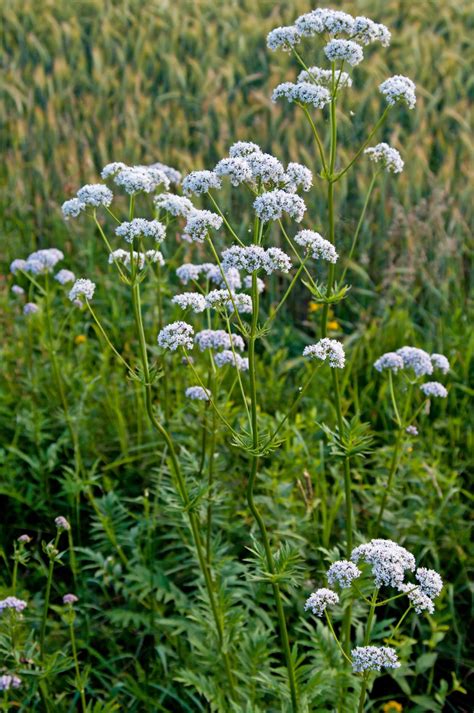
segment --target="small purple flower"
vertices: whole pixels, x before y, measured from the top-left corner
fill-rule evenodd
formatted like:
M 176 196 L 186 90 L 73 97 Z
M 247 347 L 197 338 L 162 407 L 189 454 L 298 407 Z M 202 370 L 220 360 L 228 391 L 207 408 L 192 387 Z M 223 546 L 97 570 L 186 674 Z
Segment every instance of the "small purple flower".
M 3 600 L 0 600 L 0 613 L 7 609 L 12 609 L 20 613 L 27 607 L 27 602 L 23 600 L 17 598 L 13 596 L 9 596 Z
M 68 605 L 72 605 L 79 601 L 79 599 L 76 595 L 72 593 L 68 593 L 63 596 L 63 604 Z
M 57 516 L 54 521 L 56 526 L 59 531 L 68 531 L 72 528 L 66 518 L 62 516 Z

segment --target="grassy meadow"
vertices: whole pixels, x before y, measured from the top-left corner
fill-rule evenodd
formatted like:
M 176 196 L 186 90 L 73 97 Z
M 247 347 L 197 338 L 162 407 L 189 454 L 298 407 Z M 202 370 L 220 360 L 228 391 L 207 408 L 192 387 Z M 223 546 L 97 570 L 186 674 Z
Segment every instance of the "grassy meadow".
M 0 324 L 1 328 L 0 453 L 0 599 L 13 594 L 29 602 L 24 621 L 13 634 L 0 625 L 0 676 L 14 668 L 23 684 L 0 702 L 1 711 L 80 712 L 82 684 L 90 713 L 159 711 L 239 713 L 290 712 L 285 665 L 279 648 L 276 618 L 257 528 L 246 503 L 250 454 L 239 448 L 208 406 L 184 398 L 184 388 L 192 383 L 179 359 L 159 351 L 155 339 L 163 324 L 186 318 L 170 299 L 181 289 L 174 270 L 186 260 L 210 260 L 205 247 L 171 239 L 160 246 L 166 262 L 141 289 L 149 357 L 165 375 L 154 384 L 157 412 L 171 434 L 191 495 L 185 509 L 175 490 L 169 451 L 150 425 L 130 291 L 110 264 L 93 221 L 63 219 L 60 206 L 84 184 L 99 182 L 102 166 L 116 160 L 132 165 L 163 162 L 183 172 L 213 168 L 235 141 L 253 141 L 283 162 L 298 161 L 314 171 L 303 225 L 327 234 L 326 194 L 311 133 L 302 113 L 286 102 L 271 103 L 272 88 L 294 78 L 298 68 L 292 55 L 267 50 L 265 38 L 274 27 L 288 24 L 313 7 L 305 0 L 150 0 L 4 1 L 1 8 L 0 137 Z M 395 637 L 404 664 L 374 682 L 366 709 L 376 713 L 469 712 L 473 661 L 468 632 L 471 613 L 472 414 L 474 337 L 472 326 L 472 143 L 469 116 L 474 85 L 469 55 L 474 13 L 468 0 L 333 0 L 330 6 L 386 24 L 394 35 L 390 48 L 364 47 L 366 60 L 354 70 L 350 101 L 338 104 L 338 163 L 345 166 L 381 112 L 382 100 L 376 86 L 393 73 L 407 75 L 418 85 L 416 110 L 396 112 L 375 137 L 398 148 L 406 164 L 402 174 L 383 174 L 374 190 L 346 280 L 351 286 L 348 298 L 329 307 L 328 336 L 343 342 L 347 361 L 341 376 L 342 412 L 365 446 L 351 457 L 354 544 L 376 537 L 393 539 L 442 575 L 445 585 L 434 614 L 411 617 Z M 343 460 L 337 438 L 333 386 L 327 367 L 317 371 L 311 386 L 283 426 L 279 447 L 261 456 L 255 494 L 281 568 L 282 594 L 292 645 L 298 643 L 295 666 L 303 711 L 356 712 L 358 692 L 324 623 L 304 611 L 305 599 L 321 585 L 328 565 L 344 555 L 345 528 Z M 301 356 L 304 345 L 318 339 L 322 307 L 300 283 L 291 293 L 270 335 L 264 332 L 257 346 L 258 418 L 265 433 L 283 418 L 309 368 Z M 388 380 L 372 368 L 378 356 L 407 344 L 449 357 L 448 398 L 430 400 L 418 417 L 419 437 L 406 439 L 380 528 L 375 525 L 391 464 L 395 435 Z M 51 246 L 64 251 L 62 266 L 97 283 L 93 306 L 114 346 L 133 370 L 127 371 L 106 344 L 89 311 L 74 308 L 57 284 L 45 302 L 34 285 L 9 273 L 10 261 Z M 335 191 L 336 245 L 341 256 L 347 255 L 373 172 L 369 161 L 363 160 Z M 216 578 L 216 594 L 227 638 L 240 702 L 231 702 L 187 513 L 194 513 Z M 220 194 L 238 235 L 245 238 L 253 220 L 248 196 L 226 185 Z M 231 374 L 222 378 L 226 420 L 239 425 L 243 414 Z M 261 306 L 266 319 L 290 283 L 284 276 L 269 277 Z M 391 638 L 396 617 L 393 603 L 379 613 L 373 631 L 379 643 Z M 41 297 L 41 313 L 25 320 L 21 302 L 10 290 L 19 281 L 29 302 Z M 73 543 L 62 533 L 56 560 L 47 546 L 59 541 L 54 519 L 67 517 Z M 360 639 L 365 614 L 360 603 L 354 606 L 353 634 Z M 69 591 L 78 595 L 78 605 L 65 610 L 60 599 Z M 148 197 L 137 200 L 139 215 L 154 214 Z M 47 582 L 52 586 L 47 623 L 42 622 Z M 308 44 L 307 57 L 317 65 L 322 47 Z M 219 250 L 232 244 L 222 230 L 216 232 Z M 113 236 L 114 221 L 106 212 L 100 219 Z M 120 198 L 116 209 L 126 221 L 128 204 Z M 26 532 L 32 540 L 23 548 L 16 539 Z M 325 113 L 320 129 L 327 138 L 328 117 Z

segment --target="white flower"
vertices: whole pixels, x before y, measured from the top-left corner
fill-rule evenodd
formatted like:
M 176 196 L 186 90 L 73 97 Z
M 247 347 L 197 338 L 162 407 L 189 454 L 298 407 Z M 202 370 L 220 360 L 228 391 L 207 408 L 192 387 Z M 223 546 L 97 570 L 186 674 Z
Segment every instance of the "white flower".
M 418 436 L 418 431 L 417 427 L 413 425 L 408 425 L 405 430 L 407 434 L 414 436 Z
M 264 269 L 267 274 L 269 275 L 276 271 L 280 271 L 286 273 L 290 271 L 292 265 L 290 257 L 279 248 L 273 247 L 266 250 Z
M 364 59 L 362 47 L 351 40 L 333 39 L 324 47 L 324 52 L 330 61 L 335 61 L 339 60 L 344 61 L 353 66 L 357 65 Z
M 191 281 L 195 281 L 198 280 L 202 270 L 202 266 L 190 263 L 186 263 L 177 268 L 176 273 L 178 277 L 182 284 L 187 284 Z
M 159 333 L 157 341 L 160 346 L 171 351 L 176 351 L 180 346 L 190 350 L 193 349 L 194 344 L 193 340 L 194 332 L 193 327 L 187 323 L 182 321 L 177 321 L 164 327 Z
M 311 594 L 310 596 L 306 601 L 305 606 L 305 610 L 311 609 L 312 613 L 321 617 L 324 613 L 327 607 L 333 606 L 339 604 L 339 597 L 337 593 L 327 588 L 320 588 Z
M 229 157 L 234 158 L 239 157 L 246 158 L 255 153 L 261 153 L 260 147 L 256 144 L 252 142 L 248 142 L 238 141 L 231 146 L 229 150 Z
M 419 588 L 414 588 L 414 585 L 410 583 L 402 584 L 398 587 L 400 591 L 406 593 L 417 614 L 421 614 L 426 611 L 431 614 L 434 614 L 435 607 L 432 599 L 428 596 Z
M 222 184 L 220 178 L 215 172 L 207 170 L 202 170 L 200 171 L 194 171 L 184 178 L 182 186 L 185 193 L 189 195 L 190 194 L 200 195 L 206 193 L 211 189 L 220 189 Z
M 183 309 L 190 308 L 193 312 L 197 313 L 201 313 L 205 310 L 207 305 L 204 296 L 199 293 L 195 292 L 188 292 L 181 294 L 177 295 L 172 298 L 172 303 L 176 304 Z
M 0 613 L 7 609 L 12 609 L 19 613 L 23 611 L 27 606 L 27 602 L 23 600 L 19 599 L 14 596 L 9 596 L 4 599 L 0 601 Z
M 409 109 L 413 109 L 416 103 L 415 84 L 408 78 L 402 75 L 395 75 L 379 85 L 379 90 L 386 98 L 389 105 L 393 106 L 398 102 L 402 102 L 406 103 Z
M 309 82 L 300 82 L 295 84 L 291 82 L 285 82 L 277 86 L 272 93 L 272 101 L 275 102 L 280 98 L 285 98 L 290 102 L 298 102 L 302 104 L 309 104 L 317 108 L 322 108 L 331 101 L 331 95 L 327 88 L 320 85 Z
M 57 516 L 54 521 L 57 528 L 61 531 L 70 531 L 71 529 L 70 523 L 68 521 L 64 516 Z
M 114 175 L 114 180 L 117 185 L 124 188 L 127 193 L 131 195 L 141 192 L 149 193 L 153 192 L 162 184 L 165 190 L 169 190 L 170 182 L 164 172 L 156 168 L 141 166 L 134 166 L 132 167 L 126 167 Z
M 293 46 L 299 43 L 301 39 L 301 36 L 298 30 L 295 26 L 281 26 L 272 30 L 267 36 L 267 47 L 272 50 L 281 49 L 289 52 Z
M 291 217 L 297 222 L 301 222 L 306 210 L 306 206 L 302 198 L 295 194 L 279 189 L 277 189 L 258 196 L 254 201 L 253 206 L 259 218 L 265 223 L 274 220 L 282 219 L 283 213 L 287 213 Z
M 246 160 L 249 166 L 254 180 L 266 184 L 272 183 L 277 184 L 283 181 L 285 172 L 283 166 L 279 160 L 270 154 L 260 152 L 256 152 L 247 156 Z
M 367 671 L 380 671 L 382 667 L 395 669 L 401 667 L 395 649 L 388 647 L 364 646 L 354 648 L 351 652 L 353 671 L 357 673 L 361 673 Z
M 25 271 L 26 269 L 26 260 L 20 259 L 15 259 L 11 262 L 10 267 L 10 271 L 13 275 L 14 274 L 18 271 Z
M 61 269 L 54 277 L 54 279 L 63 285 L 75 281 L 75 275 L 72 271 L 65 269 Z
M 375 41 L 380 41 L 383 47 L 390 46 L 391 34 L 387 27 L 383 24 L 374 22 L 368 18 L 361 16 L 355 18 L 351 34 L 353 38 L 365 45 Z
M 392 172 L 396 174 L 402 172 L 404 167 L 404 162 L 401 157 L 399 152 L 395 149 L 391 147 L 386 143 L 382 142 L 373 147 L 365 149 L 364 153 L 368 155 L 370 159 L 375 162 L 380 162 L 383 167 L 387 169 L 388 172 Z
M 450 368 L 450 364 L 447 358 L 442 354 L 437 353 L 433 353 L 430 357 L 434 368 L 441 370 L 445 374 L 449 372 Z
M 241 336 L 236 334 L 230 334 L 224 330 L 214 330 L 206 329 L 197 333 L 195 337 L 195 342 L 201 351 L 208 349 L 218 350 L 219 349 L 231 350 L 232 347 L 240 351 L 244 351 L 244 342 Z
M 80 278 L 74 284 L 68 295 L 70 300 L 73 302 L 77 301 L 82 304 L 82 298 L 88 301 L 92 300 L 96 287 L 95 283 L 88 279 Z
M 343 368 L 345 365 L 345 355 L 343 346 L 339 341 L 327 338 L 323 338 L 316 343 L 305 347 L 303 351 L 303 356 L 311 358 L 316 358 L 324 361 L 329 360 L 329 366 L 333 368 Z
M 105 180 L 110 177 L 112 177 L 122 170 L 128 168 L 126 164 L 122 162 L 114 162 L 106 164 L 101 172 L 101 177 Z
M 150 237 L 159 243 L 164 240 L 166 232 L 165 226 L 157 220 L 148 220 L 141 218 L 136 218 L 131 221 L 121 223 L 115 230 L 116 235 L 125 239 L 128 243 L 132 243 L 134 239 L 138 239 L 140 237 Z
M 145 259 L 154 264 L 159 264 L 160 266 L 164 266 L 165 262 L 164 258 L 162 254 L 159 250 L 149 250 L 145 252 Z
M 192 400 L 209 401 L 211 396 L 211 392 L 207 389 L 200 386 L 194 386 L 186 388 L 185 392 L 185 396 Z
M 160 162 L 156 162 L 151 164 L 150 168 L 158 169 L 167 177 L 170 182 L 175 185 L 180 185 L 182 176 L 180 172 L 176 169 Z
M 404 582 L 405 570 L 414 571 L 416 565 L 414 556 L 404 548 L 391 540 L 379 539 L 374 539 L 369 542 L 361 545 L 357 547 L 352 551 L 351 558 L 354 562 L 358 563 L 361 558 L 372 565 L 372 573 L 375 579 L 375 586 L 389 585 L 399 589 Z
M 108 187 L 103 184 L 86 184 L 77 191 L 77 199 L 86 206 L 98 207 L 102 206 L 109 207 L 113 199 L 113 193 Z
M 214 359 L 215 363 L 217 367 L 221 368 L 227 365 L 231 365 L 235 367 L 240 371 L 244 371 L 248 370 L 248 358 L 244 358 L 230 350 L 225 350 L 215 354 Z
M 184 232 L 182 237 L 190 241 L 203 242 L 207 236 L 210 228 L 219 229 L 222 225 L 223 220 L 219 215 L 207 210 L 199 210 L 195 209 L 188 214 Z
M 23 314 L 27 316 L 33 314 L 38 313 L 39 311 L 39 307 L 34 303 L 29 302 L 24 305 L 23 310 Z
M 306 82 L 308 83 L 313 82 L 328 87 L 332 87 L 333 77 L 333 73 L 331 69 L 324 69 L 317 66 L 308 67 L 308 70 L 302 70 L 298 76 L 297 81 L 299 83 Z M 336 70 L 334 76 L 335 81 L 338 83 L 338 88 L 351 87 L 352 85 L 352 80 L 350 76 L 347 72 Z
M 82 201 L 76 197 L 69 200 L 67 200 L 63 203 L 61 208 L 63 215 L 66 220 L 72 217 L 74 218 L 79 216 L 80 213 L 86 208 L 86 204 Z
M 398 353 L 392 352 L 387 352 L 377 359 L 375 363 L 374 362 L 374 367 L 377 371 L 381 372 L 386 369 L 389 369 L 395 373 L 399 370 L 404 368 L 404 362 L 402 358 Z
M 429 354 L 422 349 L 407 346 L 399 348 L 396 353 L 403 359 L 403 369 L 412 369 L 416 376 L 430 375 L 433 371 L 433 366 Z
M 420 590 L 427 596 L 433 599 L 439 595 L 443 587 L 443 582 L 441 577 L 435 570 L 424 568 L 419 568 L 416 570 L 415 577 L 420 585 Z
M 236 311 L 243 314 L 251 314 L 253 306 L 251 297 L 249 295 L 242 293 L 236 293 L 232 295 L 232 299 L 229 298 L 226 304 L 226 308 L 231 312 Z
M 287 166 L 284 178 L 284 187 L 286 191 L 296 192 L 301 187 L 302 190 L 306 192 L 310 190 L 312 186 L 313 180 L 312 172 L 306 166 L 292 162 Z
M 154 204 L 158 209 L 162 209 L 174 216 L 181 216 L 186 217 L 191 211 L 195 209 L 192 203 L 188 198 L 168 193 L 162 193 L 154 196 Z
M 20 687 L 22 682 L 18 676 L 9 674 L 2 674 L 0 677 L 0 691 L 7 691 L 10 689 L 15 689 Z
M 247 160 L 241 157 L 229 158 L 225 158 L 218 162 L 214 170 L 219 177 L 228 176 L 232 185 L 236 187 L 245 182 L 250 182 L 252 179 L 252 171 Z
M 257 290 L 260 295 L 265 289 L 265 282 L 261 279 L 258 277 L 256 278 L 257 284 Z M 246 289 L 251 289 L 252 287 L 252 275 L 248 275 L 244 277 L 244 279 L 243 284 Z
M 64 259 L 64 254 L 59 250 L 55 248 L 49 248 L 47 249 L 42 249 L 34 252 L 29 255 L 23 269 L 34 274 L 44 274 L 52 272 L 57 263 Z
M 330 241 L 326 240 L 318 233 L 314 231 L 305 229 L 297 233 L 294 238 L 295 242 L 305 248 L 307 251 L 311 252 L 312 257 L 316 259 L 322 259 L 334 264 L 338 259 L 338 254 L 335 248 Z
M 354 563 L 347 560 L 341 560 L 333 563 L 330 567 L 327 573 L 327 577 L 329 584 L 333 585 L 337 583 L 342 588 L 346 588 L 350 587 L 353 580 L 361 576 L 362 572 Z
M 421 385 L 420 388 L 424 395 L 428 397 L 443 398 L 447 397 L 448 393 L 445 387 L 439 382 L 431 381 L 432 382 L 427 382 Z
M 21 296 L 25 294 L 25 291 L 20 285 L 14 284 L 11 288 L 12 293 L 18 296 Z
M 222 252 L 222 265 L 224 270 L 237 269 L 250 273 L 262 269 L 268 274 L 277 270 L 285 272 L 289 271 L 291 267 L 291 261 L 288 255 L 278 248 L 271 248 L 266 250 L 260 246 L 253 245 L 242 247 L 236 245 Z
M 301 16 L 296 20 L 295 25 L 301 34 L 309 37 L 326 32 L 331 35 L 342 34 L 342 33 L 350 35 L 353 33 L 354 19 L 352 16 L 345 12 L 328 9 L 316 9 L 311 12 Z

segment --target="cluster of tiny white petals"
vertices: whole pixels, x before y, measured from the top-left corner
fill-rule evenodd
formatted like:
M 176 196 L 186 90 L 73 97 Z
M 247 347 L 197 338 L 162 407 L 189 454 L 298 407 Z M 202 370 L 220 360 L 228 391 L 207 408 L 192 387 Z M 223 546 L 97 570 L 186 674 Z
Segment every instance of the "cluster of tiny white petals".
M 166 232 L 165 226 L 157 220 L 148 220 L 141 218 L 136 218 L 131 221 L 121 223 L 115 230 L 116 235 L 125 239 L 127 242 L 132 243 L 134 239 L 141 237 L 153 238 L 158 243 L 164 240 Z
M 261 153 L 261 149 L 256 143 L 250 142 L 238 141 L 231 146 L 229 150 L 229 155 L 231 158 L 235 158 L 239 157 L 246 158 L 253 154 L 257 153 Z
M 243 183 L 252 181 L 253 176 L 251 168 L 248 161 L 245 158 L 236 156 L 222 159 L 215 167 L 214 171 L 220 178 L 225 176 L 229 177 L 231 184 L 236 187 Z
M 145 259 L 152 263 L 157 264 L 164 267 L 165 262 L 164 258 L 162 254 L 159 250 L 147 250 L 144 254 Z M 140 253 L 142 257 L 143 253 Z
M 399 590 L 407 594 L 408 598 L 417 614 L 421 614 L 426 611 L 431 614 L 433 614 L 435 610 L 434 604 L 431 598 L 424 593 L 420 588 L 414 588 L 414 584 L 409 583 L 399 585 Z
M 405 346 L 406 347 L 399 348 L 396 353 L 403 359 L 403 369 L 412 369 L 416 376 L 430 375 L 433 371 L 433 367 L 430 356 L 427 352 L 421 349 L 413 347 Z
M 188 196 L 189 194 L 200 195 L 206 193 L 212 189 L 220 189 L 222 184 L 219 175 L 213 171 L 205 170 L 201 170 L 199 171 L 194 171 L 184 178 L 182 186 L 184 191 Z
M 12 261 L 10 265 L 10 271 L 13 275 L 14 274 L 18 271 L 25 271 L 26 269 L 26 260 L 17 258 Z
M 21 680 L 18 676 L 10 674 L 2 674 L 0 677 L 0 691 L 7 691 L 10 689 L 18 689 L 21 685 Z
M 333 606 L 339 604 L 339 597 L 337 593 L 327 588 L 320 588 L 311 594 L 305 603 L 305 610 L 309 609 L 317 616 L 322 617 L 327 607 Z
M 168 179 L 171 183 L 177 186 L 181 183 L 182 176 L 180 172 L 176 169 L 160 162 L 155 162 L 149 167 L 151 168 L 160 170 Z
M 308 67 L 308 70 L 302 70 L 298 76 L 297 81 L 298 83 L 307 82 L 313 82 L 324 86 L 331 87 L 333 79 L 333 74 L 332 70 L 324 69 L 317 66 Z M 335 75 L 336 80 L 339 88 L 350 87 L 352 86 L 352 80 L 349 74 L 343 71 L 341 72 L 338 70 Z
M 92 300 L 95 290 L 96 286 L 94 282 L 89 279 L 85 278 L 79 278 L 74 284 L 68 295 L 69 299 L 73 302 L 78 301 L 82 304 L 82 299 L 85 299 L 89 301 Z
M 86 184 L 77 191 L 77 199 L 86 206 L 97 207 L 102 206 L 109 207 L 113 199 L 113 193 L 108 187 L 103 184 Z
M 253 309 L 252 300 L 250 296 L 246 294 L 242 293 L 236 293 L 232 295 L 232 299 L 228 299 L 226 306 L 227 310 L 231 312 L 236 311 L 243 314 L 251 314 Z
M 200 386 L 194 386 L 186 388 L 185 392 L 185 396 L 192 400 L 209 401 L 211 396 L 211 392 L 207 389 Z
M 195 342 L 201 351 L 205 351 L 207 349 L 217 350 L 222 349 L 229 350 L 233 348 L 243 352 L 244 348 L 244 342 L 241 336 L 236 334 L 230 334 L 224 330 L 217 330 L 205 329 L 195 334 Z
M 420 590 L 427 596 L 433 599 L 437 597 L 441 593 L 443 586 L 443 581 L 440 575 L 434 570 L 421 567 L 416 570 L 415 577 L 419 583 Z
M 24 305 L 23 310 L 23 314 L 27 316 L 33 314 L 40 312 L 39 311 L 39 307 L 35 303 L 29 302 Z
M 256 198 L 253 205 L 257 215 L 264 223 L 274 220 L 282 219 L 283 213 L 287 213 L 291 217 L 297 222 L 301 222 L 306 210 L 306 206 L 302 198 L 295 194 L 279 189 L 262 194 Z
M 341 560 L 333 563 L 330 567 L 327 573 L 327 578 L 330 585 L 338 584 L 342 588 L 347 588 L 351 586 L 352 581 L 361 576 L 362 572 L 354 563 L 348 560 Z
M 301 41 L 301 36 L 298 30 L 295 26 L 281 26 L 272 30 L 267 37 L 267 44 L 268 48 L 274 51 L 281 48 L 284 51 L 291 51 L 292 48 Z
M 311 171 L 305 166 L 299 163 L 291 162 L 287 166 L 284 178 L 284 189 L 295 193 L 300 188 L 306 192 L 311 189 L 313 182 L 313 176 Z
M 206 307 L 213 309 L 225 309 L 231 312 L 236 311 L 240 313 L 252 313 L 252 301 L 249 295 L 242 293 L 232 293 L 230 295 L 228 289 L 217 289 L 215 290 L 211 290 L 206 296 Z
M 254 180 L 266 184 L 273 183 L 278 184 L 284 181 L 285 172 L 282 163 L 275 157 L 268 153 L 256 152 L 251 154 L 245 159 L 249 166 Z
M 386 369 L 389 369 L 395 373 L 399 370 L 404 368 L 404 362 L 402 358 L 398 353 L 394 352 L 387 352 L 377 359 L 374 364 L 374 368 L 378 371 L 381 372 Z
M 446 398 L 448 394 L 447 389 L 440 383 L 435 381 L 431 381 L 425 383 L 420 386 L 421 391 L 423 392 L 425 396 L 429 397 L 442 398 Z
M 44 274 L 52 272 L 57 263 L 64 259 L 64 254 L 58 248 L 48 248 L 46 249 L 41 249 L 30 254 L 27 259 L 22 269 L 27 272 L 37 275 Z
M 334 264 L 338 261 L 338 254 L 333 244 L 329 241 L 325 239 L 318 233 L 314 231 L 305 229 L 298 232 L 294 238 L 295 242 L 310 252 L 313 258 L 325 260 Z
M 279 248 L 275 247 L 271 247 L 266 250 L 266 256 L 264 268 L 265 272 L 269 275 L 275 271 L 279 271 L 286 273 L 290 271 L 292 265 L 290 257 L 283 251 Z
M 176 351 L 180 346 L 190 350 L 193 349 L 194 343 L 193 341 L 194 333 L 193 327 L 188 323 L 181 321 L 177 321 L 166 326 L 159 332 L 157 341 L 160 346 L 171 351 Z
M 353 31 L 354 19 L 350 14 L 340 11 L 329 9 L 321 9 L 319 8 L 301 16 L 296 20 L 295 25 L 299 32 L 303 35 L 309 37 L 326 32 L 331 35 L 337 35 L 342 33 L 351 35 Z
M 72 271 L 65 269 L 61 269 L 54 277 L 54 279 L 61 284 L 64 285 L 75 281 L 75 275 Z
M 323 338 L 315 344 L 306 346 L 303 351 L 303 356 L 311 358 L 316 358 L 324 361 L 328 360 L 330 368 L 344 368 L 345 364 L 345 355 L 343 345 L 339 341 L 327 338 Z
M 225 350 L 215 354 L 214 359 L 216 366 L 220 368 L 229 365 L 236 367 L 240 371 L 248 371 L 249 365 L 248 358 L 242 357 L 238 354 L 230 350 Z
M 119 172 L 127 168 L 126 164 L 122 162 L 112 162 L 103 167 L 101 173 L 101 177 L 105 180 L 116 175 Z
M 368 155 L 371 160 L 382 165 L 387 171 L 397 174 L 402 172 L 404 167 L 404 162 L 401 157 L 399 152 L 395 149 L 391 147 L 385 142 L 381 142 L 375 146 L 365 149 L 364 153 Z
M 300 82 L 296 83 L 288 82 L 284 82 L 276 86 L 272 94 L 272 101 L 275 102 L 280 98 L 285 98 L 290 102 L 297 102 L 301 104 L 309 104 L 316 108 L 322 108 L 330 102 L 331 96 L 329 90 L 325 87 L 319 84 L 315 84 L 310 82 Z
M 391 34 L 387 27 L 380 23 L 376 23 L 368 18 L 361 16 L 355 18 L 351 34 L 353 38 L 365 45 L 372 43 L 370 42 L 380 41 L 381 45 L 387 48 L 390 44 L 391 38 Z
M 413 425 L 408 425 L 405 430 L 407 434 L 414 436 L 418 436 L 419 433 L 417 427 Z
M 202 266 L 197 264 L 189 263 L 185 263 L 176 269 L 176 274 L 182 284 L 187 284 L 191 281 L 195 281 L 199 279 L 202 271 Z
M 206 309 L 207 305 L 205 297 L 201 294 L 196 292 L 189 292 L 177 295 L 172 298 L 172 303 L 176 304 L 183 309 L 190 309 L 196 313 L 201 313 Z
M 21 613 L 27 606 L 27 602 L 23 600 L 19 599 L 14 596 L 9 596 L 4 599 L 0 601 L 0 614 L 6 609 L 12 609 L 19 613 Z
M 25 294 L 25 290 L 19 285 L 16 284 L 12 285 L 11 290 L 13 293 L 14 294 L 18 296 L 21 296 Z
M 380 671 L 382 667 L 395 669 L 401 667 L 395 649 L 388 647 L 364 646 L 354 648 L 351 652 L 353 672 L 362 673 L 368 671 Z
M 114 180 L 117 185 L 123 188 L 128 194 L 132 195 L 140 192 L 151 193 L 155 191 L 162 184 L 165 190 L 169 190 L 170 182 L 168 178 L 164 172 L 156 168 L 141 166 L 125 167 L 114 175 Z
M 193 204 L 188 198 L 170 193 L 161 193 L 154 197 L 154 203 L 157 208 L 164 210 L 174 216 L 181 216 L 186 217 L 194 208 Z
M 379 90 L 385 97 L 389 105 L 393 106 L 398 102 L 402 102 L 406 103 L 409 109 L 414 109 L 416 102 L 416 86 L 410 79 L 402 75 L 396 75 L 389 78 L 379 85 Z
M 324 47 L 324 52 L 329 61 L 344 61 L 353 66 L 357 65 L 364 59 L 362 47 L 352 40 L 337 39 L 333 39 Z
M 441 370 L 445 374 L 449 372 L 450 368 L 450 364 L 448 359 L 442 354 L 437 353 L 433 353 L 430 357 L 434 368 Z
M 372 573 L 375 579 L 375 586 L 389 585 L 398 588 L 404 583 L 405 571 L 414 571 L 416 565 L 414 556 L 404 548 L 391 540 L 379 539 L 374 539 L 369 542 L 356 547 L 351 554 L 351 558 L 356 564 L 362 559 L 372 565 Z
M 200 210 L 194 209 L 188 214 L 183 236 L 184 239 L 197 242 L 204 242 L 210 228 L 219 229 L 222 225 L 223 219 L 217 214 L 207 210 Z
M 265 289 L 265 282 L 261 279 L 258 277 L 256 278 L 257 284 L 257 290 L 260 295 Z M 248 275 L 244 277 L 244 279 L 243 284 L 246 289 L 251 289 L 252 287 L 252 276 Z
M 79 216 L 81 212 L 85 210 L 86 204 L 80 200 L 76 197 L 65 201 L 62 205 L 62 213 L 65 219 L 74 218 Z
M 57 516 L 54 521 L 57 528 L 62 531 L 70 531 L 71 527 L 70 524 L 67 519 L 63 516 Z
M 234 291 L 241 288 L 242 284 L 240 273 L 236 268 L 230 268 L 225 271 L 225 280 L 218 266 L 213 266 L 214 270 L 208 273 L 208 279 L 222 286 L 222 287 L 227 286 L 230 290 Z
M 63 604 L 67 605 L 71 605 L 71 606 L 79 601 L 79 599 L 75 594 L 71 593 L 68 593 L 63 596 Z
M 222 265 L 224 270 L 236 269 L 250 273 L 262 269 L 268 274 L 277 271 L 288 272 L 291 268 L 291 260 L 288 255 L 278 248 L 270 248 L 266 250 L 260 246 L 252 245 L 242 247 L 236 245 L 222 252 Z

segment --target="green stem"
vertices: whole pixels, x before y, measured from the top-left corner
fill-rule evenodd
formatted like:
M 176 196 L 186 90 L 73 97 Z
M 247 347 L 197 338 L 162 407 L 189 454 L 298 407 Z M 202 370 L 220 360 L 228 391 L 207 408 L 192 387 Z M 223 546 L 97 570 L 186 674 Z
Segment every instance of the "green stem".
M 375 530 L 375 535 L 376 537 L 380 527 L 389 495 L 391 491 L 395 474 L 399 464 L 399 454 L 404 432 L 403 428 L 401 426 L 398 430 L 397 437 L 395 443 L 386 486 L 384 490 L 376 523 Z
M 325 614 L 326 618 L 329 628 L 338 647 L 344 658 L 351 664 L 352 662 L 350 658 L 346 653 L 343 648 L 335 632 L 329 615 L 327 611 L 328 610 L 325 610 Z
M 224 214 L 221 210 L 214 198 L 209 191 L 207 194 L 213 204 L 213 205 L 222 219 L 226 227 L 230 233 L 240 246 L 244 246 L 244 243 L 240 239 L 231 226 L 227 220 Z
M 217 426 L 216 419 L 216 414 L 214 410 L 213 412 L 211 428 L 211 437 L 209 453 L 208 472 L 208 498 L 206 524 L 206 552 L 208 565 L 210 566 L 211 562 L 212 522 L 212 505 L 214 478 L 214 461 L 216 442 L 216 430 Z
M 378 592 L 378 588 L 375 588 L 373 593 L 367 622 L 365 635 L 364 642 L 364 646 L 369 646 L 370 637 L 374 616 L 377 600 Z M 367 691 L 368 675 L 366 673 L 364 676 L 360 694 L 359 699 L 358 709 L 358 713 L 363 713 L 366 695 Z
M 382 125 L 387 117 L 391 107 L 387 106 L 383 113 L 369 134 L 367 138 L 348 165 L 340 172 L 335 176 L 334 180 L 339 181 L 347 172 L 357 160 L 364 150 L 368 145 L 370 141 L 375 134 Z
M 127 370 L 131 373 L 133 371 L 129 365 L 116 349 L 109 338 L 90 304 L 86 298 L 86 304 L 100 332 L 103 338 L 109 347 L 118 359 Z
M 49 562 L 46 588 L 44 605 L 41 625 L 40 634 L 40 655 L 42 661 L 44 658 L 44 648 L 46 628 L 47 618 L 48 613 L 54 567 L 54 552 L 49 558 Z M 58 544 L 60 536 L 60 531 L 56 535 L 54 543 L 54 551 L 57 551 Z
M 74 628 L 73 624 L 74 620 L 70 611 L 69 616 L 69 623 L 71 643 L 74 661 L 75 665 L 76 677 L 76 684 L 80 694 L 82 709 L 83 713 L 87 713 L 87 705 L 85 695 L 85 691 L 81 681 L 81 677 L 78 659 L 76 642 Z
M 375 172 L 373 176 L 368 190 L 362 211 L 358 222 L 349 253 L 345 261 L 346 264 L 340 279 L 341 286 L 344 282 L 350 262 L 354 253 L 356 246 L 366 213 L 372 192 L 379 172 Z
M 335 65 L 333 61 L 332 66 L 332 80 L 333 96 L 330 106 L 330 154 L 327 197 L 328 209 L 328 218 L 329 240 L 335 246 L 335 224 L 334 201 L 334 173 L 336 158 L 337 132 L 336 99 L 334 95 L 335 79 Z M 333 288 L 335 275 L 335 265 L 331 262 L 329 266 L 326 294 L 327 299 L 331 296 Z M 324 339 L 327 333 L 327 325 L 329 309 L 329 303 L 325 303 L 322 311 L 321 334 Z

